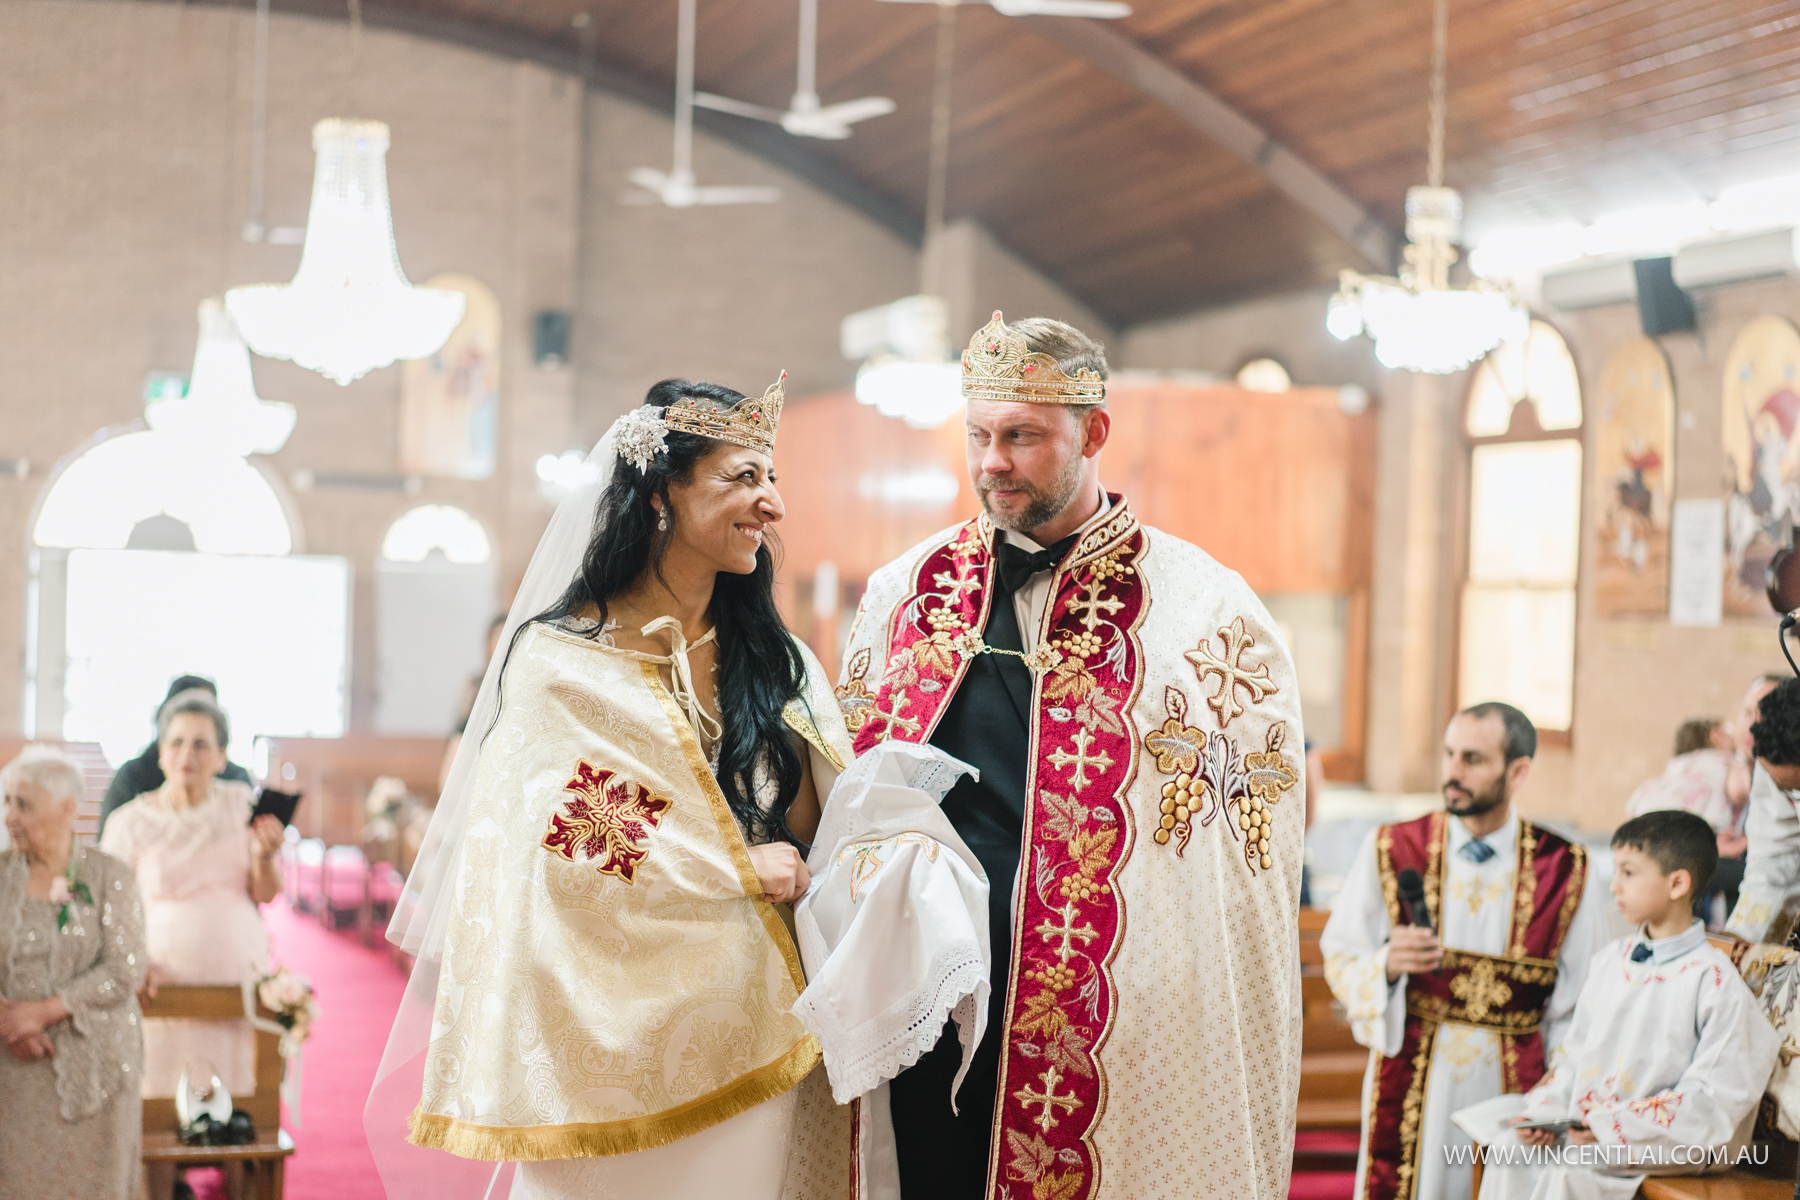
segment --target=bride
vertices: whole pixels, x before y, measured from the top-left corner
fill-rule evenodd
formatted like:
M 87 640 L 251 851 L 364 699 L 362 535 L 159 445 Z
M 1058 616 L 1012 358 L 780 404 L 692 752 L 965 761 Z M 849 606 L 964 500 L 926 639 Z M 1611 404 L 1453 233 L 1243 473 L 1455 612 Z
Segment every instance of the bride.
M 718 385 L 666 380 L 609 430 L 587 462 L 595 480 L 559 506 L 524 580 L 389 937 L 419 958 L 365 1117 L 389 1195 L 500 1195 L 498 1164 L 519 1162 L 512 1197 L 647 1195 L 775 1200 L 782 1191 L 800 1083 L 818 1064 L 821 1049 L 791 1012 L 806 981 L 781 908 L 805 892 L 810 878 L 800 847 L 816 834 L 822 797 L 852 755 L 842 719 L 818 661 L 784 628 L 773 598 L 772 528 L 784 515 L 771 457 L 783 400 L 781 381 L 756 400 Z

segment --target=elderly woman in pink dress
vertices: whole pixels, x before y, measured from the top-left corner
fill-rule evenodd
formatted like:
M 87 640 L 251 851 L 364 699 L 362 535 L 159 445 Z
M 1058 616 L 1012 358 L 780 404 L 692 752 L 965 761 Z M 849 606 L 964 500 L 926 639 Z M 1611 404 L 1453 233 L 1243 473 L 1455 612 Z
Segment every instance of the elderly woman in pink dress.
M 276 858 L 284 833 L 279 819 L 265 814 L 251 823 L 252 797 L 247 784 L 217 777 L 224 770 L 229 721 L 210 693 L 196 689 L 172 697 L 159 716 L 158 745 L 165 784 L 117 808 L 103 831 L 101 848 L 134 868 L 144 901 L 150 968 L 145 990 L 152 996 L 157 983 L 236 984 L 268 973 L 269 942 L 257 905 L 274 900 L 282 890 Z M 233 1095 L 246 1095 L 254 1089 L 254 1035 L 245 1021 L 145 1020 L 144 1095 L 172 1095 L 184 1069 L 192 1069 L 197 1086 L 204 1086 L 203 1072 L 209 1065 Z

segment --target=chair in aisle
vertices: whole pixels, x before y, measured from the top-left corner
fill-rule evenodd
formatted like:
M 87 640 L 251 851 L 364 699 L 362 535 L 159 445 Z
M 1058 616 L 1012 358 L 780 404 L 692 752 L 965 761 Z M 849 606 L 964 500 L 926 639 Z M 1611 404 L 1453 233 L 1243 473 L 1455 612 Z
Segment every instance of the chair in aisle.
M 366 946 L 375 947 L 379 937 L 379 930 L 385 929 L 404 890 L 404 877 L 391 863 L 378 861 L 370 863 L 365 877 L 366 881 L 364 907 L 360 922 L 360 929 L 363 942 Z
M 294 1153 L 294 1141 L 280 1126 L 280 1088 L 284 1067 L 277 1034 L 255 1031 L 255 1089 L 250 1096 L 232 1098 L 234 1107 L 249 1114 L 258 1136 L 251 1144 L 224 1146 L 184 1145 L 179 1139 L 175 1103 L 172 1097 L 152 1097 L 143 1099 L 143 1160 L 147 1167 L 221 1167 L 228 1193 L 233 1200 L 282 1200 L 286 1160 Z M 244 1018 L 243 990 L 234 985 L 163 985 L 143 1007 L 145 1017 L 219 1020 Z M 271 1022 L 276 1015 L 257 1003 L 257 1016 Z M 168 1200 L 155 1195 L 150 1200 Z
M 298 912 L 317 913 L 324 909 L 324 893 L 323 888 L 326 847 L 321 839 L 292 837 L 283 847 L 281 858 L 284 876 L 284 891 L 292 907 Z M 289 834 L 295 833 L 290 826 Z
M 325 850 L 322 862 L 320 891 L 322 898 L 320 917 L 326 928 L 335 930 L 350 924 L 365 925 L 369 869 L 367 861 L 361 848 L 351 845 L 332 845 Z

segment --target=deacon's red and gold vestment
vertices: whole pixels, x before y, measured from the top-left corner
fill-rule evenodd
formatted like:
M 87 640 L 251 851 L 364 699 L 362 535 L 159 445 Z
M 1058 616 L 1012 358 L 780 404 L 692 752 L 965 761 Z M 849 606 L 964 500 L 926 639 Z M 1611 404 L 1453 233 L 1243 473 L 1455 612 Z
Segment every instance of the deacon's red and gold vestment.
M 1551 1020 L 1566 1024 L 1588 960 L 1604 935 L 1603 918 L 1582 900 L 1589 884 L 1586 849 L 1516 816 L 1483 840 L 1491 855 L 1465 854 L 1472 839 L 1466 828 L 1442 811 L 1375 830 L 1352 866 L 1322 941 L 1328 978 L 1359 1039 L 1374 1051 L 1365 1085 L 1363 1142 L 1357 1195 L 1373 1200 L 1450 1197 L 1467 1192 L 1467 1162 L 1445 1160 L 1445 1147 L 1466 1141 L 1450 1125 L 1451 1112 L 1502 1092 L 1525 1092 L 1543 1076 L 1547 1062 L 1545 1027 Z M 1399 896 L 1397 876 L 1408 868 L 1420 874 L 1431 922 L 1446 950 L 1439 970 L 1387 983 L 1385 943 L 1393 925 L 1411 922 Z
M 1011 896 L 1011 960 L 992 998 L 989 1023 L 1002 1037 L 986 1195 L 1067 1200 L 1226 1196 L 1272 1200 L 1287 1194 L 1301 1053 L 1297 918 L 1304 820 L 1301 712 L 1291 660 L 1267 612 L 1242 579 L 1187 542 L 1141 524 L 1119 495 L 1081 530 L 1050 575 L 1049 600 L 1039 627 L 1021 630 L 1031 678 L 1018 879 L 990 879 L 994 896 Z M 872 576 L 851 636 L 838 698 L 859 754 L 889 739 L 929 742 L 984 645 L 995 588 L 995 529 L 985 516 L 932 537 Z

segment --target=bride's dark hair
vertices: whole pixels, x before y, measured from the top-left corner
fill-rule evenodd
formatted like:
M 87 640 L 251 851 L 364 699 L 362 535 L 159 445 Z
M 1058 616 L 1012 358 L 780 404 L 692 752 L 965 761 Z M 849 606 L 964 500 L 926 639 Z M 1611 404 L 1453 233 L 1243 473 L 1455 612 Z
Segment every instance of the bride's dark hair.
M 806 675 L 804 661 L 786 628 L 774 600 L 773 530 L 767 530 L 751 573 L 718 572 L 710 608 L 718 638 L 717 706 L 722 718 L 718 783 L 732 811 L 754 841 L 781 840 L 803 845 L 787 826 L 786 816 L 802 781 L 802 759 L 782 715 L 786 705 L 801 694 Z M 584 634 L 597 639 L 606 625 L 609 600 L 628 589 L 648 570 L 661 580 L 661 563 L 673 537 L 678 517 L 669 499 L 669 483 L 691 483 L 696 465 L 725 442 L 670 428 L 664 449 L 643 469 L 622 460 L 614 464 L 611 482 L 597 503 L 593 533 L 578 572 L 557 602 L 525 623 L 551 623 L 582 615 L 597 615 L 600 622 Z M 643 403 L 663 409 L 683 397 L 698 397 L 728 408 L 746 399 L 740 392 L 715 384 L 669 379 L 653 385 Z M 775 792 L 766 809 L 756 802 L 758 780 L 772 780 Z M 653 495 L 669 515 L 668 527 L 660 530 Z

